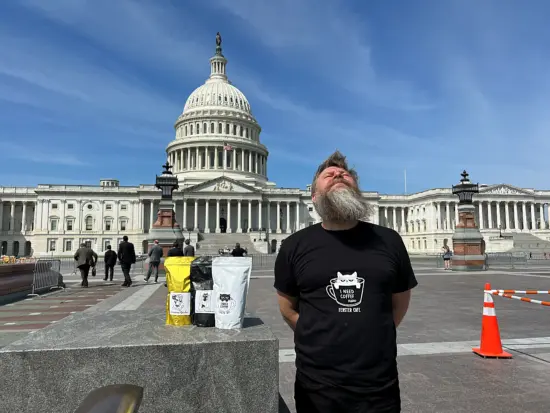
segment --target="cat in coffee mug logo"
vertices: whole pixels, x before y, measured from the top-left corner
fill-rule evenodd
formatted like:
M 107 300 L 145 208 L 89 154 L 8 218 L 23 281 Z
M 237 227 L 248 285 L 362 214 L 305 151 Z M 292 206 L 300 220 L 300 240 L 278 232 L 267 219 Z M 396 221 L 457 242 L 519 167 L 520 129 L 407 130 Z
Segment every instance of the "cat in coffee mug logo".
M 364 278 L 358 277 L 356 271 L 351 274 L 342 274 L 341 272 L 337 272 L 337 277 L 330 280 L 330 284 L 326 288 L 327 294 L 340 305 L 339 312 L 360 312 L 360 305 L 362 301 L 364 286 Z
M 219 295 L 218 302 L 218 306 L 217 304 L 219 314 L 228 314 L 235 308 L 236 304 L 235 300 L 231 298 L 231 294 L 224 294 L 220 293 Z

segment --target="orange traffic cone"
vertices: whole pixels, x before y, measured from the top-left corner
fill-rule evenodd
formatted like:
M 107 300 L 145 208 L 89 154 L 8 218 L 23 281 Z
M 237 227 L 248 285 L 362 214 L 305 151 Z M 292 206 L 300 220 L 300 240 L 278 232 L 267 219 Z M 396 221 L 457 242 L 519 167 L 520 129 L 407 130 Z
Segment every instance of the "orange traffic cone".
M 487 290 L 491 290 L 491 286 L 488 282 L 485 286 L 483 312 L 482 320 L 481 341 L 479 348 L 472 348 L 473 352 L 484 358 L 512 358 L 512 354 L 503 351 L 500 335 L 499 328 L 492 296 Z

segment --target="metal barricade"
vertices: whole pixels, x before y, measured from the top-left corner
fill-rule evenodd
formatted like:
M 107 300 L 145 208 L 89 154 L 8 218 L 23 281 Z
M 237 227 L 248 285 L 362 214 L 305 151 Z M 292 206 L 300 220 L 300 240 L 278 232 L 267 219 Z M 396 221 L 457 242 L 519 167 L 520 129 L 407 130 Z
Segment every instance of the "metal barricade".
M 56 289 L 64 289 L 64 286 L 62 282 L 62 277 L 60 272 L 61 266 L 61 261 L 58 259 L 49 259 L 37 259 L 33 273 L 33 279 L 32 290 L 29 296 L 38 296 L 40 292 Z

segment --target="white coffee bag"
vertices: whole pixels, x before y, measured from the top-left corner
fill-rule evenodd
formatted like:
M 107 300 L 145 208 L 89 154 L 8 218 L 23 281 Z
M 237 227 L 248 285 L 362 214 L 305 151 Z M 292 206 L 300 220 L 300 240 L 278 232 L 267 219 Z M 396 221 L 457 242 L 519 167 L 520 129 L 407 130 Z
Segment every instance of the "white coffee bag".
M 215 257 L 212 262 L 212 274 L 214 285 L 213 289 L 215 308 L 215 327 L 222 329 L 235 329 L 242 328 L 243 324 L 247 297 L 252 267 L 252 257 Z

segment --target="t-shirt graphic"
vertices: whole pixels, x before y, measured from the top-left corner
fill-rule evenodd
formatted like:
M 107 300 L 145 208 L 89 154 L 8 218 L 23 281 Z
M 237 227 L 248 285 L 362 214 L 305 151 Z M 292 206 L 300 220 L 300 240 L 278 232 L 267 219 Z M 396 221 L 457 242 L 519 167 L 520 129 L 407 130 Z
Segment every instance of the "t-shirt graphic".
M 342 274 L 341 272 L 337 272 L 337 277 L 330 280 L 330 285 L 326 286 L 326 291 L 330 298 L 337 302 L 340 306 L 338 309 L 339 312 L 360 312 L 361 308 L 359 306 L 362 301 L 365 279 L 357 276 L 357 272 L 353 272 L 352 274 Z

